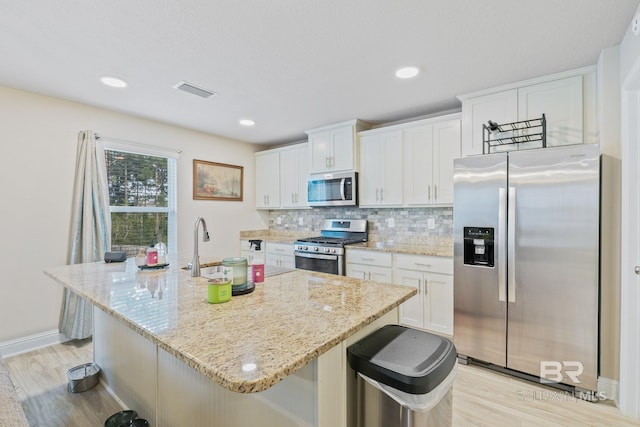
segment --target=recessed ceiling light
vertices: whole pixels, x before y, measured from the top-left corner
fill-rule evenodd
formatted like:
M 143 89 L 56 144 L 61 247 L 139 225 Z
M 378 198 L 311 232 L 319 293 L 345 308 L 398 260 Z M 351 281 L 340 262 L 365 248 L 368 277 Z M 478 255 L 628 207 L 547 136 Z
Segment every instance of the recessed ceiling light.
M 419 69 L 416 67 L 411 66 L 407 67 L 404 67 L 397 70 L 395 74 L 398 78 L 406 79 L 416 77 L 419 73 Z
M 118 88 L 122 88 L 127 87 L 127 82 L 119 78 L 118 78 L 111 76 L 104 76 L 100 79 L 103 84 L 104 84 L 108 86 Z
M 243 126 L 253 126 L 255 125 L 255 121 L 250 119 L 241 119 L 240 121 L 239 119 L 239 124 Z

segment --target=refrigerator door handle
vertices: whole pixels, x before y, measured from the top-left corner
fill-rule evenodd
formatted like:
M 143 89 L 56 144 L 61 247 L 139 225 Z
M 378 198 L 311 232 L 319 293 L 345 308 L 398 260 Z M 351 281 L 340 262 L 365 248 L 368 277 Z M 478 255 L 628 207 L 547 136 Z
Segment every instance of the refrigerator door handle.
M 515 237 L 516 223 L 515 225 L 516 217 L 516 187 L 509 187 L 508 200 L 508 213 L 507 222 L 508 226 L 507 235 L 508 239 L 507 266 L 508 278 L 507 276 L 508 294 L 508 298 L 509 302 L 516 303 L 516 298 L 515 290 L 516 286 L 515 279 L 516 275 L 515 264 Z
M 497 244 L 498 254 L 499 258 L 497 262 L 498 268 L 498 297 L 499 301 L 504 302 L 506 301 L 506 262 L 507 260 L 505 255 L 506 253 L 505 240 L 507 225 L 506 211 L 507 207 L 507 192 L 505 188 L 499 188 L 499 199 L 498 222 L 498 234 L 499 238 Z

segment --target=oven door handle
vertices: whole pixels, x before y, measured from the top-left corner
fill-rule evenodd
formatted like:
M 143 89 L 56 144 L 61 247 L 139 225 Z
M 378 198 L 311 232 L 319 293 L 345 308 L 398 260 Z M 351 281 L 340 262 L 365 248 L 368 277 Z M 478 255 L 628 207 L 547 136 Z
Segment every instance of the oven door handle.
M 330 255 L 311 253 L 306 253 L 294 252 L 295 256 L 298 257 L 308 258 L 315 259 L 334 260 L 338 260 L 338 255 Z

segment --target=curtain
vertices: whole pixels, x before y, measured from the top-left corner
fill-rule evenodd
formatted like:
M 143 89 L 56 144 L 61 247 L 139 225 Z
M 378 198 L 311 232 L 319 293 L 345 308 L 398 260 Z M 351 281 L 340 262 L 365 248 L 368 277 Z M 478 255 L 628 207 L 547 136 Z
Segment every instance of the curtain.
M 92 130 L 79 132 L 78 139 L 71 220 L 71 226 L 68 253 L 68 264 L 102 261 L 105 253 L 111 247 L 111 225 L 105 163 L 101 150 L 97 150 L 97 136 Z M 65 287 L 59 322 L 59 331 L 71 339 L 83 339 L 91 336 L 93 327 L 92 305 Z

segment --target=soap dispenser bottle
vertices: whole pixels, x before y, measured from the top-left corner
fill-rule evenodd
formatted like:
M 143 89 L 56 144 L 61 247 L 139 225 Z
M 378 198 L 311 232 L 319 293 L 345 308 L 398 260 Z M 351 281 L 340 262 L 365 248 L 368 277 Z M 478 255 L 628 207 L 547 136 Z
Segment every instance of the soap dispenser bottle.
M 146 258 L 147 266 L 156 266 L 158 263 L 158 252 L 156 248 L 154 247 L 153 243 L 153 241 L 147 249 L 146 254 Z
M 154 247 L 156 248 L 157 252 L 157 263 L 162 265 L 167 264 L 167 245 L 164 243 L 158 240 L 158 242 Z
M 261 249 L 262 240 L 250 240 L 250 245 L 253 250 L 252 254 L 251 269 L 252 279 L 253 283 L 260 283 L 264 282 L 264 268 L 265 260 L 264 255 Z

